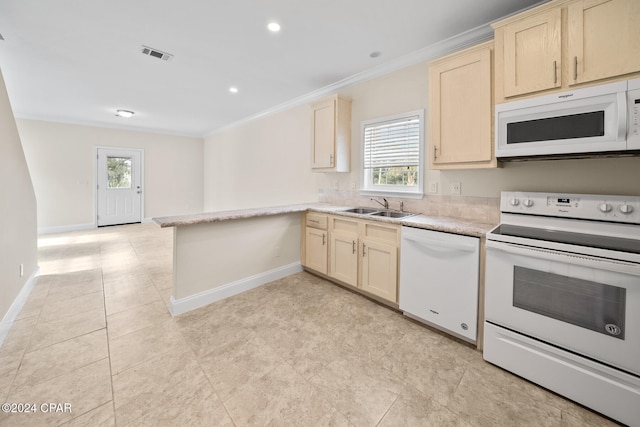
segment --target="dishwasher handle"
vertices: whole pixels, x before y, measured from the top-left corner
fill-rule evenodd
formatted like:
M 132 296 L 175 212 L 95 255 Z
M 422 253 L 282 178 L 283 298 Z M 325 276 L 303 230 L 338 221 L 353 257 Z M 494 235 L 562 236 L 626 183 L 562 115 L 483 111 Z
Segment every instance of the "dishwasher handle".
M 416 235 L 406 235 L 401 238 L 403 239 L 433 251 L 443 252 L 455 251 L 474 252 L 478 246 L 471 242 L 465 243 L 446 241 L 415 236 Z

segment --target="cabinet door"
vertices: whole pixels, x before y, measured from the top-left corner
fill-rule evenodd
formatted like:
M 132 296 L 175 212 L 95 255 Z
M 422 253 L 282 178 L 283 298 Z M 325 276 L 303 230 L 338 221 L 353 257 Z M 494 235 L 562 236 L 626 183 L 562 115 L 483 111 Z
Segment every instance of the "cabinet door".
M 569 4 L 568 9 L 568 56 L 570 64 L 569 79 L 569 85 L 582 83 L 625 74 L 640 70 L 640 2 L 636 0 L 582 0 Z
M 365 291 L 395 303 L 397 302 L 398 250 L 396 246 L 365 239 L 362 244 L 362 279 L 361 288 Z
M 358 239 L 356 234 L 345 232 L 335 231 L 330 234 L 330 267 L 329 276 L 356 287 L 357 286 L 358 272 Z
M 491 65 L 491 47 L 450 57 L 431 65 L 429 71 L 429 121 L 430 165 L 432 169 L 437 169 L 444 165 L 458 165 L 463 168 L 465 164 L 477 162 L 488 162 L 492 161 L 493 143 L 491 130 L 492 118 L 492 88 Z
M 313 106 L 312 124 L 313 128 L 312 155 L 312 168 L 330 168 L 334 166 L 335 150 L 335 100 L 332 98 Z
M 328 250 L 327 231 L 311 228 L 306 228 L 305 253 L 306 255 L 305 266 L 318 272 L 325 274 L 327 273 L 327 262 Z
M 561 8 L 557 8 L 533 16 L 505 25 L 504 34 L 504 96 L 509 97 L 554 88 L 561 86 Z

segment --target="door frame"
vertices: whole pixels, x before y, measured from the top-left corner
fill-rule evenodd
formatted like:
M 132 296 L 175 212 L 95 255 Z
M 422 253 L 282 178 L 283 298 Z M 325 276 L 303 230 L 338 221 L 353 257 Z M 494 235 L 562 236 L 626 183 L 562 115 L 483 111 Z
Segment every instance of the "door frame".
M 93 155 L 94 180 L 93 191 L 93 196 L 94 200 L 93 207 L 93 227 L 98 229 L 98 184 L 99 180 L 98 171 L 98 153 L 99 149 L 112 150 L 137 151 L 140 155 L 140 175 L 141 173 L 140 179 L 142 191 L 141 194 L 141 204 L 140 209 L 141 223 L 147 222 L 146 221 L 144 209 L 145 203 L 145 172 L 144 149 L 118 146 L 94 146 Z

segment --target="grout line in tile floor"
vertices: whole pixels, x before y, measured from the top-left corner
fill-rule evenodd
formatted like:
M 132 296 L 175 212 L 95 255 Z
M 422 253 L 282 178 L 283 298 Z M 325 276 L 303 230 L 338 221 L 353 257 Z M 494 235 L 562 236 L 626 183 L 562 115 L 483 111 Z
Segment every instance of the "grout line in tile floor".
M 7 360 L 9 368 L 0 367 L 0 396 L 7 396 L 7 401 L 71 402 L 74 413 L 0 414 L 0 426 L 39 425 L 80 425 L 113 426 L 136 425 L 242 426 L 251 425 L 422 426 L 437 425 L 480 426 L 497 425 L 600 426 L 617 425 L 593 412 L 484 362 L 481 354 L 465 344 L 408 319 L 369 300 L 308 273 L 299 273 L 174 318 L 169 315 L 167 279 L 171 276 L 173 232 L 148 223 L 42 236 L 39 250 L 42 273 L 18 321 L 0 349 L 0 360 Z M 77 310 L 87 309 L 49 298 L 64 289 L 89 304 L 88 284 L 98 277 L 101 283 L 103 328 L 86 332 L 69 322 Z M 57 338 L 43 347 L 31 348 L 37 329 Z M 49 286 L 43 299 L 38 286 Z M 48 330 L 54 320 L 58 330 Z M 50 377 L 51 369 L 61 370 Z

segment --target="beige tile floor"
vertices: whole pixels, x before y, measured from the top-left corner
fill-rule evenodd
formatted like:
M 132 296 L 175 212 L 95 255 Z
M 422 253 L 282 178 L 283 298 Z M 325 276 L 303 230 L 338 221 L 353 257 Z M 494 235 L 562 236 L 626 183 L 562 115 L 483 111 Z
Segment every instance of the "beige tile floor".
M 40 276 L 29 299 L 0 350 L 0 402 L 36 403 L 38 413 L 0 414 L 0 425 L 139 426 L 241 426 L 252 425 L 315 426 L 597 426 L 616 425 L 592 412 L 482 361 L 481 354 L 468 346 L 406 319 L 401 315 L 307 273 L 300 273 L 173 319 L 168 312 L 172 272 L 172 230 L 146 224 L 44 236 L 39 239 Z M 41 412 L 41 403 L 70 403 L 72 412 Z

